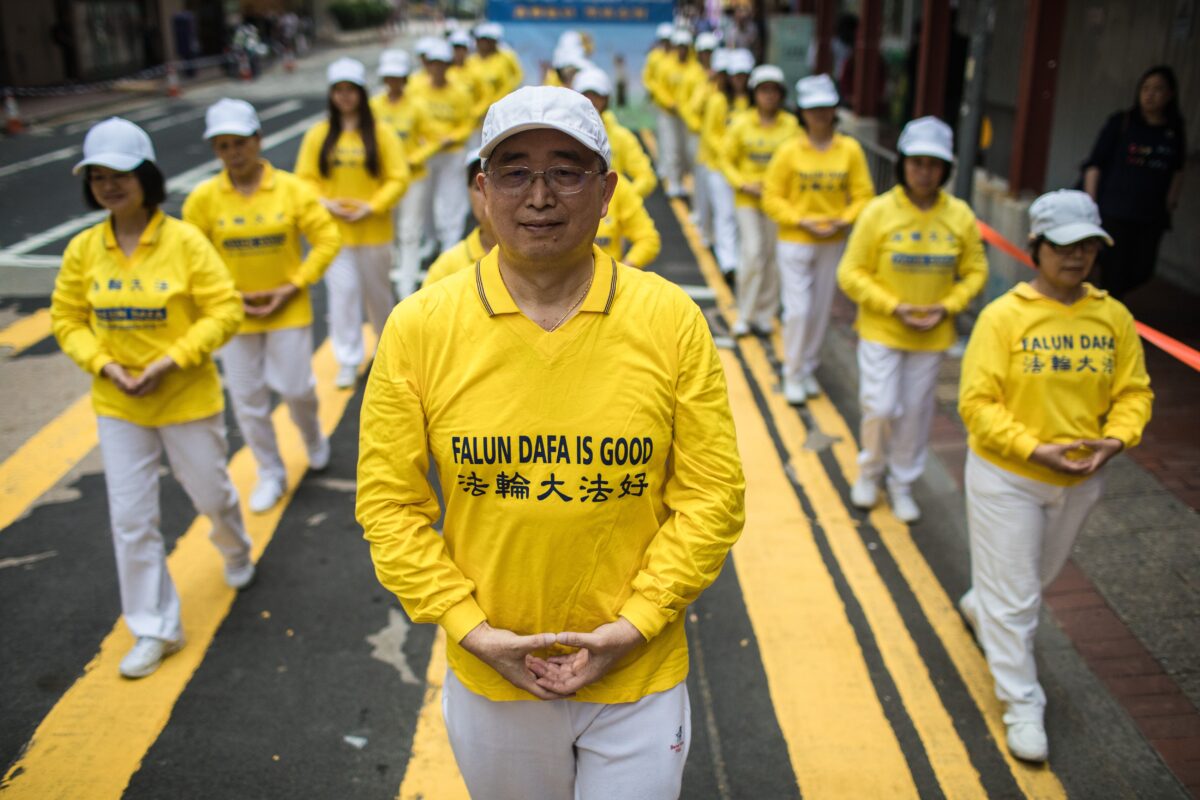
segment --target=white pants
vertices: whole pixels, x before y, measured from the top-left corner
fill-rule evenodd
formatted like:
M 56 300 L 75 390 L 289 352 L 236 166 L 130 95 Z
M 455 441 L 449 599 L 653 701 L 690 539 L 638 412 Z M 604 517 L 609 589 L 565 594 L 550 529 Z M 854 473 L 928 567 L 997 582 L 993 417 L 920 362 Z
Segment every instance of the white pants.
M 924 470 L 929 435 L 935 404 L 935 388 L 943 353 L 899 350 L 874 342 L 860 339 L 857 352 L 860 383 L 859 397 L 861 410 L 859 467 L 861 476 L 874 481 L 881 477 L 886 467 L 889 491 L 907 491 Z
M 784 380 L 795 382 L 814 374 L 820 362 L 820 352 L 828 324 L 836 285 L 837 267 L 845 247 L 845 239 L 828 243 L 810 244 L 780 241 L 777 246 L 777 260 L 780 278 L 783 311 L 782 321 L 785 356 Z
M 495 702 L 471 692 L 448 670 L 443 693 L 443 714 L 455 758 L 473 800 L 673 800 L 679 796 L 683 771 L 691 741 L 691 714 L 686 682 L 633 703 L 615 704 L 584 703 L 567 700 Z
M 709 190 L 708 195 L 711 208 L 713 232 L 713 248 L 720 269 L 725 273 L 736 272 L 739 261 L 739 239 L 735 207 L 735 197 L 733 188 L 720 170 L 708 170 L 706 176 Z
M 737 206 L 735 210 L 740 246 L 736 284 L 736 295 L 739 318 L 756 327 L 770 329 L 779 306 L 780 296 L 778 267 L 776 261 L 777 225 L 759 209 L 748 206 Z
M 178 641 L 182 636 L 179 598 L 168 570 L 164 543 L 160 528 L 159 465 L 164 448 L 174 474 L 200 515 L 208 516 L 213 525 L 209 536 L 228 564 L 239 567 L 250 558 L 251 543 L 245 531 L 235 490 L 226 469 L 227 447 L 223 415 L 217 414 L 200 420 L 158 427 L 145 427 L 120 419 L 102 416 L 97 419 L 123 614 L 133 636 Z
M 426 224 L 426 209 L 429 203 L 430 182 L 427 177 L 410 184 L 397 207 L 397 256 L 395 260 L 397 271 L 395 278 L 397 295 L 402 299 L 416 290 L 422 261 L 420 254 L 421 237 Z
M 708 190 L 707 168 L 702 165 L 696 160 L 699 146 L 699 135 L 688 131 L 686 132 L 688 161 L 692 168 L 693 180 L 693 188 L 691 201 L 692 215 L 705 241 L 711 241 L 712 233 L 712 218 Z
M 1052 582 L 1066 562 L 1079 531 L 1102 494 L 1105 482 L 1102 472 L 1073 487 L 1058 486 L 1014 474 L 968 452 L 965 477 L 970 545 L 972 586 L 962 602 L 975 610 L 977 633 L 995 681 L 996 695 L 1008 705 L 1004 721 L 1042 721 L 1046 697 L 1038 681 L 1033 649 L 1043 589 Z
M 271 391 L 277 393 L 284 402 L 310 454 L 324 439 L 318 419 L 318 405 L 311 363 L 313 344 L 311 325 L 235 336 L 218 353 L 223 366 L 225 382 L 241 432 L 257 463 L 260 480 L 286 481 L 286 470 L 279 452 L 271 416 Z
M 677 130 L 674 124 L 676 117 L 673 112 L 658 108 L 656 123 L 658 158 L 657 170 L 660 180 L 666 180 L 673 177 L 677 182 L 682 171 L 679 165 L 678 151 L 680 144 L 676 138 Z M 676 188 L 677 184 L 672 184 L 671 189 Z
M 389 274 L 392 248 L 388 245 L 343 246 L 326 272 L 325 279 L 328 291 L 329 333 L 336 361 L 343 366 L 356 366 L 362 363 L 364 356 L 364 344 L 362 334 L 363 308 L 365 302 L 367 318 L 378 334 L 382 332 L 384 324 L 394 305 Z
M 462 239 L 466 216 L 470 208 L 463 149 L 440 153 L 430 158 L 427 164 L 434 219 L 433 224 L 441 250 L 445 251 Z

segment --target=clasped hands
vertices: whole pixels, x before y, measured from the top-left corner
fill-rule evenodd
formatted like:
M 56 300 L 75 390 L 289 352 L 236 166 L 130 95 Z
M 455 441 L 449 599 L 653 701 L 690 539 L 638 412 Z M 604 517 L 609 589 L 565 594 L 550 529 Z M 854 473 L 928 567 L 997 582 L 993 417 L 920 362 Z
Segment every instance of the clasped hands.
M 899 303 L 893 313 L 903 324 L 911 329 L 921 332 L 931 330 L 947 316 L 947 312 L 944 306 L 940 304 L 923 305 Z
M 597 681 L 610 671 L 614 664 L 646 640 L 628 620 L 620 616 L 615 622 L 603 624 L 591 632 L 543 633 L 523 636 L 508 630 L 493 628 L 485 622 L 470 631 L 460 642 L 462 647 L 488 665 L 515 686 L 542 700 L 554 700 L 571 696 L 584 687 Z M 576 648 L 575 652 L 543 658 L 533 654 L 556 644 Z
M 102 375 L 110 380 L 124 393 L 133 397 L 143 397 L 153 392 L 159 385 L 164 375 L 178 367 L 175 361 L 169 356 L 165 355 L 147 365 L 139 376 L 135 377 L 123 366 L 114 361 L 105 365 L 101 371 Z
M 300 291 L 299 287 L 289 283 L 269 290 L 242 293 L 243 306 L 246 316 L 256 318 L 264 318 L 273 314 Z
M 817 218 L 803 219 L 798 222 L 796 226 L 818 238 L 826 238 L 837 234 L 849 227 L 849 223 L 839 218 L 833 217 Z
M 1081 439 L 1062 444 L 1046 443 L 1038 445 L 1030 456 L 1028 460 L 1058 472 L 1070 475 L 1089 476 L 1095 473 L 1110 459 L 1122 450 L 1125 445 L 1120 440 L 1110 437 L 1102 439 Z M 1072 458 L 1069 454 L 1082 449 L 1090 451 L 1083 458 Z
M 365 201 L 353 198 L 341 199 L 334 199 L 322 198 L 321 203 L 333 215 L 347 222 L 357 222 L 372 214 L 370 204 Z

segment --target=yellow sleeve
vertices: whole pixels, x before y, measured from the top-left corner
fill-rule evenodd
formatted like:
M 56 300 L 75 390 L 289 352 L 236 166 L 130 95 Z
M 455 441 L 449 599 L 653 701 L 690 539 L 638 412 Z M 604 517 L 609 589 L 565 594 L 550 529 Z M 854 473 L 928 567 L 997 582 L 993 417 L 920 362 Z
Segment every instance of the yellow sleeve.
M 641 77 L 644 89 L 652 102 L 659 104 L 655 82 L 655 75 L 657 59 L 651 58 L 649 53 L 644 63 Z
M 524 78 L 523 71 L 518 57 L 514 51 L 507 49 L 502 49 L 501 51 L 509 65 L 509 82 L 507 90 L 505 94 L 510 93 L 520 87 Z
M 389 126 L 376 124 L 376 138 L 379 154 L 380 169 L 383 181 L 370 198 L 369 203 L 372 213 L 378 214 L 388 213 L 401 197 L 406 189 L 410 179 L 408 163 L 398 136 Z
M 1011 352 L 993 304 L 982 312 L 974 327 L 964 355 L 961 370 L 958 410 L 969 433 L 985 448 L 1013 460 L 1026 461 L 1040 443 L 1004 404 L 1007 374 Z
M 627 199 L 621 210 L 620 224 L 623 238 L 628 239 L 632 245 L 621 261 L 630 266 L 642 268 L 653 262 L 661 250 L 661 238 L 653 220 L 631 186 L 627 194 Z
M 421 338 L 421 324 L 407 324 L 412 303 L 399 305 L 385 326 L 362 402 L 357 483 L 356 517 L 363 528 L 379 582 L 398 598 L 413 622 L 441 624 L 452 641 L 457 642 L 487 617 L 473 597 L 475 586 L 449 557 L 443 538 L 433 527 L 440 513 L 437 497 L 428 480 L 429 460 L 419 374 L 405 346 Z
M 740 166 L 742 155 L 741 140 L 739 134 L 739 126 L 735 124 L 727 130 L 721 141 L 718 153 L 722 170 L 731 186 L 736 190 L 746 183 L 740 171 Z
M 677 398 L 670 458 L 671 468 L 664 491 L 664 502 L 671 514 L 648 545 L 641 568 L 632 581 L 633 593 L 619 612 L 649 640 L 683 612 L 717 577 L 729 550 L 740 536 L 744 523 L 744 481 L 729 404 L 723 369 L 702 311 L 693 304 L 680 302 L 678 308 L 689 317 L 679 319 Z
M 327 209 L 323 206 L 310 186 L 302 182 L 294 183 L 296 195 L 297 217 L 300 230 L 309 244 L 309 251 L 299 269 L 299 276 L 305 285 L 313 285 L 319 281 L 341 248 L 341 237 L 339 227 Z
M 850 200 L 849 204 L 839 217 L 844 221 L 853 224 L 865 206 L 875 195 L 875 189 L 861 145 L 852 138 L 847 137 L 852 146 L 852 152 L 848 176 Z
M 761 206 L 765 214 L 775 221 L 781 227 L 790 228 L 800 223 L 800 216 L 791 205 L 787 196 L 788 180 L 793 172 L 792 159 L 792 147 L 785 145 L 775 152 L 768 164 L 764 177 Z
M 960 234 L 963 238 L 964 248 L 958 264 L 958 280 L 941 301 L 948 314 L 955 315 L 962 312 L 974 296 L 981 291 L 986 280 L 988 267 L 981 237 L 973 214 L 967 211 L 969 218 L 968 224 L 963 225 Z
M 410 168 L 414 168 L 423 164 L 440 149 L 440 141 L 428 122 L 430 118 L 419 104 L 415 109 L 413 126 L 411 137 L 418 142 L 405 149 Z
M 1143 430 L 1150 420 L 1154 394 L 1150 387 L 1150 380 L 1145 367 L 1143 347 L 1132 316 L 1123 306 L 1119 306 L 1122 317 L 1117 334 L 1115 358 L 1116 366 L 1112 388 L 1113 400 L 1105 420 L 1102 436 L 1119 439 L 1127 449 L 1133 447 L 1140 442 Z
M 657 177 L 649 158 L 636 135 L 625 127 L 613 129 L 620 146 L 622 171 L 629 180 L 636 193 L 643 198 L 649 196 L 657 186 Z
M 872 214 L 868 208 L 862 215 L 851 233 L 844 253 L 838 267 L 837 277 L 839 286 L 848 297 L 857 304 L 877 314 L 892 315 L 899 304 L 900 299 L 875 279 L 878 269 L 877 239 L 879 234 L 875 230 L 878 214 Z
M 51 309 L 52 331 L 62 350 L 86 372 L 98 375 L 105 366 L 115 360 L 100 343 L 91 326 L 91 307 L 87 297 L 87 276 L 83 261 L 81 234 L 70 242 L 64 254 L 51 299 Z
M 471 98 L 464 90 L 460 95 L 458 106 L 460 114 L 459 123 L 451 131 L 450 136 L 454 141 L 456 146 L 464 144 L 470 136 L 474 130 L 477 118 L 474 114 Z
M 200 314 L 185 334 L 170 345 L 165 351 L 180 368 L 198 365 L 236 334 L 243 320 L 244 313 L 241 295 L 237 292 L 230 272 L 211 243 L 197 233 L 184 232 L 181 243 L 182 255 L 191 266 L 189 287 L 191 299 Z
M 198 228 L 205 236 L 211 240 L 212 232 L 211 205 L 208 195 L 206 181 L 195 187 L 189 194 L 182 207 L 181 214 L 182 219 Z
M 298 152 L 294 170 L 294 174 L 311 185 L 320 195 L 323 181 L 319 168 L 319 153 L 324 138 L 319 131 L 326 130 L 325 126 L 313 127 L 304 135 Z
M 698 90 L 699 83 L 696 76 L 689 72 L 688 76 L 680 82 L 679 93 L 676 104 L 680 115 L 689 131 L 695 132 L 700 129 L 702 122 L 696 107 L 697 94 L 702 102 L 703 93 Z

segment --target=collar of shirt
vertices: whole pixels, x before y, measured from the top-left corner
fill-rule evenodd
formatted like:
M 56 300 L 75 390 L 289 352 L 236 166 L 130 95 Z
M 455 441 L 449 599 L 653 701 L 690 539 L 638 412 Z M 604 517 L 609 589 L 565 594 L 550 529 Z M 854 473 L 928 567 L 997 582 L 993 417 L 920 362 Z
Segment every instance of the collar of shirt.
M 274 167 L 265 159 L 260 159 L 259 163 L 263 166 L 263 172 L 258 186 L 256 191 L 271 191 L 275 185 Z M 230 192 L 236 191 L 227 169 L 223 169 L 218 177 L 218 184 L 223 191 Z
M 485 311 L 492 317 L 504 314 L 521 313 L 504 283 L 499 270 L 498 247 L 476 262 L 475 275 L 477 292 Z M 617 272 L 615 260 L 593 244 L 594 274 L 591 287 L 580 306 L 580 313 L 586 312 L 608 314 L 611 310 L 617 287 Z
M 139 247 L 150 246 L 157 243 L 165 217 L 161 209 L 156 209 L 148 222 L 139 239 Z M 107 249 L 117 249 L 118 247 L 112 222 L 112 216 L 110 215 L 104 228 L 104 242 Z
M 1014 294 L 1023 299 L 1037 301 L 1043 301 L 1047 300 L 1056 302 L 1042 294 L 1028 282 L 1020 282 L 1012 290 Z M 1085 295 L 1081 299 L 1099 299 L 1107 296 L 1108 292 L 1095 286 L 1088 282 L 1084 282 Z
M 915 205 L 909 198 L 906 191 L 903 186 L 897 185 L 892 190 L 896 203 L 902 208 L 914 214 L 920 215 L 940 212 L 949 203 L 947 193 L 941 189 L 938 190 L 938 197 L 934 204 L 928 209 L 922 209 Z

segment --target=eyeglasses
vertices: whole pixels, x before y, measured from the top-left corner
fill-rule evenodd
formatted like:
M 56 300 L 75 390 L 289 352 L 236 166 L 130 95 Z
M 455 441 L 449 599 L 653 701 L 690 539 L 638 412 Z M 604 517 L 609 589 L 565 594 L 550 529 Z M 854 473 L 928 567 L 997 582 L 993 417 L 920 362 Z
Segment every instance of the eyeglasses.
M 1051 248 L 1057 255 L 1064 256 L 1073 254 L 1077 249 L 1081 252 L 1088 255 L 1098 253 L 1104 243 L 1098 238 L 1089 238 L 1068 244 L 1060 245 L 1047 241 Z
M 581 191 L 591 175 L 601 174 L 601 170 L 586 170 L 572 166 L 552 166 L 545 170 L 536 171 L 523 166 L 505 166 L 487 172 L 488 178 L 502 193 L 516 195 L 522 193 L 529 188 L 537 177 L 541 176 L 549 189 L 558 195 L 571 195 Z

